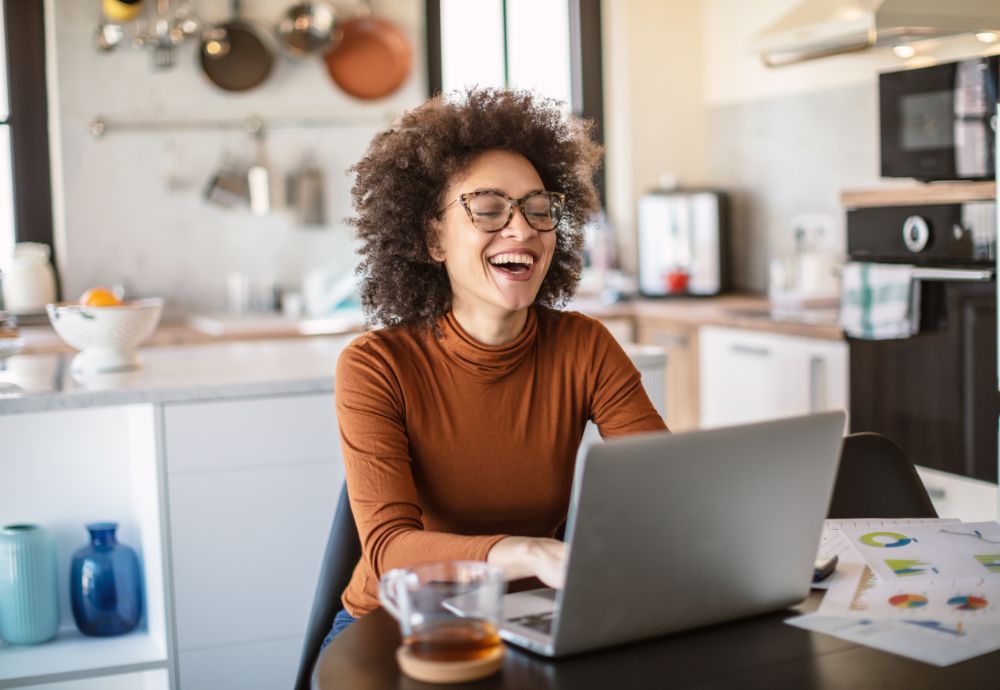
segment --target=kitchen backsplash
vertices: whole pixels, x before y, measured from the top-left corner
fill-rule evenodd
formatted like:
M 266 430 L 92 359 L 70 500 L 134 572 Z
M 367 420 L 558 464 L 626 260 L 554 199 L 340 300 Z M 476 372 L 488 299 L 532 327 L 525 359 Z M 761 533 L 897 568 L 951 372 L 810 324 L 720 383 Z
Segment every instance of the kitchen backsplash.
M 234 94 L 217 89 L 199 70 L 196 39 L 180 46 L 174 69 L 154 71 L 147 51 L 120 45 L 114 52 L 99 54 L 93 44 L 99 3 L 74 0 L 54 0 L 54 21 L 48 35 L 55 71 L 50 70 L 50 115 L 53 119 L 54 185 L 58 250 L 64 296 L 72 300 L 90 285 L 126 282 L 140 294 L 164 296 L 172 311 L 217 310 L 225 306 L 227 273 L 240 272 L 253 277 L 270 277 L 281 285 L 297 288 L 306 272 L 317 266 L 350 271 L 355 262 L 350 229 L 343 220 L 350 214 L 350 179 L 345 170 L 360 157 L 370 137 L 395 116 L 425 99 L 424 4 L 413 0 L 380 0 L 375 6 L 376 13 L 398 24 L 409 38 L 414 57 L 412 75 L 399 91 L 384 100 L 364 102 L 344 94 L 331 80 L 318 56 L 301 61 L 278 55 L 272 76 L 255 90 Z M 249 164 L 255 155 L 254 139 L 244 131 L 190 130 L 135 132 L 114 129 L 113 122 L 243 120 L 252 115 L 275 119 L 313 118 L 334 120 L 341 125 L 319 128 L 277 128 L 267 131 L 266 156 L 279 202 L 286 174 L 297 169 L 310 154 L 325 174 L 327 226 L 312 228 L 296 226 L 292 209 L 278 207 L 265 217 L 253 217 L 247 207 L 225 209 L 206 202 L 203 191 L 227 153 Z M 291 4 L 291 0 L 246 0 L 242 15 L 273 27 Z M 229 0 L 201 0 L 194 5 L 205 25 L 229 19 Z M 104 137 L 94 138 L 87 129 L 97 116 L 112 123 Z M 354 16 L 357 4 L 339 1 L 334 3 L 342 17 Z
M 835 236 L 830 243 L 844 249 L 844 215 L 838 199 L 842 190 L 879 185 L 877 114 L 877 95 L 874 83 L 858 86 L 709 108 L 711 178 L 716 186 L 732 192 L 733 275 L 735 287 L 756 292 L 766 292 L 768 259 L 794 251 L 796 220 L 830 218 Z

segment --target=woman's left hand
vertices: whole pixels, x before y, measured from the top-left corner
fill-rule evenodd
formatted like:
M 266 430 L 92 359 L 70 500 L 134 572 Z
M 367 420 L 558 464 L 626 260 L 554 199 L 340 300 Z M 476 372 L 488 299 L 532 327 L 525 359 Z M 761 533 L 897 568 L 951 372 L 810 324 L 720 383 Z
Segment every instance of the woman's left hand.
M 566 567 L 568 560 L 568 546 L 563 542 L 555 539 L 524 537 L 506 537 L 495 544 L 487 556 L 487 562 L 498 565 L 504 568 L 506 576 L 510 580 L 534 576 L 550 587 L 559 589 L 564 586 Z

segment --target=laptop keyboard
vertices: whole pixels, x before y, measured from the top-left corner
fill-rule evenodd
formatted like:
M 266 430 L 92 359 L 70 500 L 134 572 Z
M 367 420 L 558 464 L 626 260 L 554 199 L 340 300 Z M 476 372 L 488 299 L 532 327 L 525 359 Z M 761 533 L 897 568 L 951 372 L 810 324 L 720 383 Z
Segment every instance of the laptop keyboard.
M 528 615 L 510 619 L 507 621 L 536 631 L 547 635 L 551 634 L 552 622 L 553 624 L 554 611 L 544 612 L 546 613 Z

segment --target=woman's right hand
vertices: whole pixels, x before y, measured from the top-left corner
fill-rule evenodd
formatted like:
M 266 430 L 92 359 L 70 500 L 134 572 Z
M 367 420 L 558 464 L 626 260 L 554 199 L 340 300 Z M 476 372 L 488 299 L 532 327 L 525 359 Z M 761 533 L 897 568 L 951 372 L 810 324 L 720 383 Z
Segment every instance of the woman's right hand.
M 508 580 L 534 576 L 550 587 L 559 588 L 564 587 L 566 567 L 568 562 L 568 547 L 564 542 L 551 538 L 506 537 L 495 544 L 487 555 L 487 562 L 502 567 Z

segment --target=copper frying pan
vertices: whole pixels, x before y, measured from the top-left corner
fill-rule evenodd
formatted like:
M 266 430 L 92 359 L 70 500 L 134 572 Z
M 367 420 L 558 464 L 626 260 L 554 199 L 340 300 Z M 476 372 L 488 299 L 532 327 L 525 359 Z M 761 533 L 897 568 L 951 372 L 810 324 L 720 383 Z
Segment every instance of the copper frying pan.
M 338 86 L 350 95 L 360 99 L 371 100 L 385 97 L 397 90 L 406 80 L 412 67 L 412 55 L 408 41 L 402 31 L 391 22 L 371 16 L 367 14 L 347 21 L 340 26 L 343 33 L 340 43 L 324 57 L 327 69 L 331 77 Z

